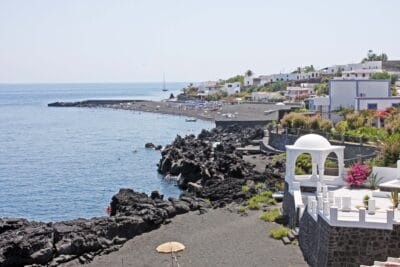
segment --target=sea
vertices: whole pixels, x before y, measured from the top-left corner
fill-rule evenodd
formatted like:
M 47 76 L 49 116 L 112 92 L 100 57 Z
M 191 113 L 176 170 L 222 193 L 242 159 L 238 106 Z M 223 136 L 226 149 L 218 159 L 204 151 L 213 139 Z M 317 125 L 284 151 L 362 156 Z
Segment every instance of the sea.
M 167 83 L 168 92 L 163 92 L 161 83 L 136 83 L 102 84 L 91 84 L 0 84 L 0 217 L 19 217 L 45 222 L 104 216 L 112 197 L 121 188 L 131 188 L 137 191 L 148 193 L 157 190 L 166 196 L 177 197 L 180 193 L 175 181 L 164 179 L 157 171 L 157 164 L 160 158 L 160 152 L 143 147 L 148 142 L 165 146 L 173 141 L 176 135 L 198 134 L 202 129 L 211 129 L 215 124 L 207 121 L 185 122 L 185 117 L 142 112 L 96 108 L 71 108 L 47 107 L 48 103 L 58 101 L 77 101 L 91 99 L 136 99 L 159 100 L 168 98 L 172 92 L 175 96 L 187 83 Z

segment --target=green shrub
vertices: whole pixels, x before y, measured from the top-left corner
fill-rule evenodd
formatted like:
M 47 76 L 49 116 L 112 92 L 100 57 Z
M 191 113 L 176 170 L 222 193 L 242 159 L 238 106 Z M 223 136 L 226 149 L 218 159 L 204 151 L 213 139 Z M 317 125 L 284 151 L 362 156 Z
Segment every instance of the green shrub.
M 246 192 L 245 193 L 249 191 L 250 189 L 250 187 L 246 185 L 243 185 L 241 188 L 242 192 Z
M 264 187 L 264 183 L 260 182 L 258 182 L 257 184 L 256 182 L 255 189 L 260 189 Z
M 251 210 L 258 210 L 260 208 L 259 203 L 258 203 L 254 201 L 250 201 L 249 199 L 248 204 L 248 208 Z
M 308 127 L 311 129 L 315 130 L 319 130 L 320 128 L 320 121 L 318 117 L 314 117 L 310 119 L 309 122 Z
M 325 167 L 328 168 L 338 168 L 338 163 L 335 161 L 328 159 L 325 161 Z
M 400 134 L 392 134 L 387 137 L 382 141 L 383 159 L 386 166 L 388 166 L 396 163 L 400 153 Z
M 356 129 L 364 126 L 365 122 L 365 118 L 362 116 L 358 114 L 354 113 L 349 113 L 351 114 L 347 114 L 346 117 L 347 124 L 349 129 Z
M 341 121 L 336 124 L 334 129 L 336 130 L 334 131 L 340 134 L 345 134 L 348 129 L 348 126 L 347 121 Z
M 275 186 L 276 190 L 280 191 L 284 191 L 285 184 L 284 181 L 277 181 L 276 183 L 275 181 Z
M 240 206 L 238 211 L 241 213 L 247 212 L 246 211 L 246 207 L 242 206 Z
M 248 208 L 254 210 L 254 209 L 258 209 L 260 208 L 259 204 L 261 203 L 266 204 L 275 204 L 276 202 L 272 197 L 272 191 L 264 191 L 252 197 L 248 200 Z
M 302 154 L 298 156 L 296 160 L 296 170 L 297 168 L 299 173 L 295 173 L 299 175 L 302 174 L 306 174 L 311 173 L 312 168 L 312 164 L 311 155 L 309 154 Z M 301 168 L 302 170 L 302 171 L 300 170 Z
M 295 169 L 295 175 L 304 175 L 307 173 L 300 167 L 296 166 Z
M 264 212 L 260 217 L 260 219 L 265 221 L 268 222 L 273 222 L 280 216 L 280 212 L 279 209 L 276 208 L 270 211 Z
M 333 123 L 329 120 L 324 119 L 320 119 L 319 123 L 320 127 L 320 131 L 321 130 L 329 132 L 331 131 L 333 127 Z
M 289 232 L 290 232 L 290 229 L 286 227 L 281 227 L 279 228 L 270 230 L 270 236 L 275 239 L 281 239 L 283 237 L 287 237 Z

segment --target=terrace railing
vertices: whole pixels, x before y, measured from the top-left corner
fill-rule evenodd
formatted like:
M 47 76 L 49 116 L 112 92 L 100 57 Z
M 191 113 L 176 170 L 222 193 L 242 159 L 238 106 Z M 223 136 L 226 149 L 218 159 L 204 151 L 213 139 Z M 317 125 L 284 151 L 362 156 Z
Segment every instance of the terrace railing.
M 318 197 L 317 200 L 313 197 L 308 197 L 307 211 L 316 221 L 320 218 L 324 219 L 326 222 L 332 226 L 339 227 L 369 228 L 372 229 L 380 229 L 393 230 L 394 218 L 394 210 L 390 209 L 380 213 L 379 219 L 374 218 L 374 215 L 367 219 L 366 216 L 366 208 L 360 208 L 356 211 L 342 211 L 337 207 L 330 200 L 326 198 L 322 198 Z M 343 216 L 344 213 L 348 216 Z

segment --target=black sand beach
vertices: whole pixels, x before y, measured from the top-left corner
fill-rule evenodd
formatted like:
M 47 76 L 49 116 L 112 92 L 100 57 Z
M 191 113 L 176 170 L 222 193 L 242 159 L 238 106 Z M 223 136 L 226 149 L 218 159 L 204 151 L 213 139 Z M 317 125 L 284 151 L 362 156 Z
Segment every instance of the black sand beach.
M 269 237 L 269 230 L 280 226 L 274 223 L 267 223 L 259 219 L 260 211 L 250 211 L 248 216 L 243 216 L 237 213 L 233 205 L 228 207 L 212 210 L 200 216 L 195 212 L 177 216 L 170 224 L 162 225 L 159 229 L 140 235 L 129 241 L 119 250 L 110 254 L 97 257 L 89 264 L 84 266 L 98 267 L 115 266 L 133 266 L 138 267 L 163 266 L 177 266 L 176 262 L 172 265 L 172 259 L 170 254 L 158 254 L 155 249 L 159 244 L 170 241 L 177 241 L 182 243 L 186 246 L 185 250 L 176 254 L 178 263 L 180 267 L 191 266 L 195 267 L 218 266 L 307 266 L 298 245 L 285 245 L 279 240 L 275 240 Z M 78 266 L 75 261 L 61 266 Z

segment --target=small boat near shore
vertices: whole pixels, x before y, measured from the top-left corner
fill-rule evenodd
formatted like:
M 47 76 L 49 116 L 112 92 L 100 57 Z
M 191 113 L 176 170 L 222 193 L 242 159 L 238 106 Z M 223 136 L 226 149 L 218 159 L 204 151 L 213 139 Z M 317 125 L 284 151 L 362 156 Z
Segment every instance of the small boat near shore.
M 198 120 L 194 118 L 192 119 L 185 119 L 186 122 L 195 122 Z

